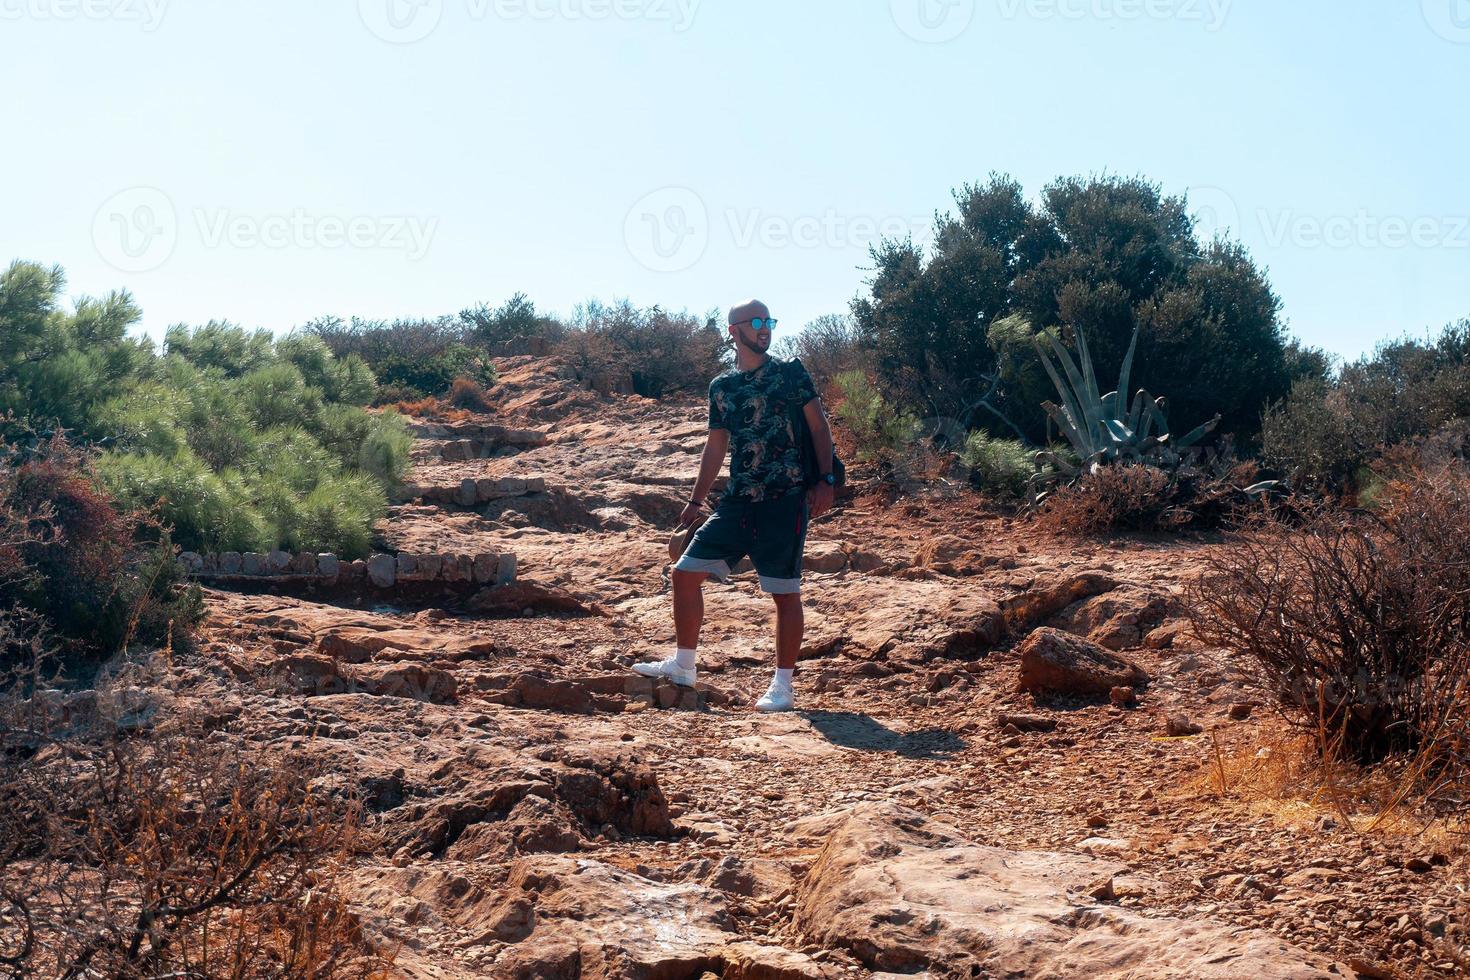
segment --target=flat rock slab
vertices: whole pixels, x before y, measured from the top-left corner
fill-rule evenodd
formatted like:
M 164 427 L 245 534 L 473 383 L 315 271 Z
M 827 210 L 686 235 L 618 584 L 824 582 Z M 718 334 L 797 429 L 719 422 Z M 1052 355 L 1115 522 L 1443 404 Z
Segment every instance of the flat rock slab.
M 1127 978 L 1258 978 L 1262 980 L 1330 980 L 1329 964 L 1262 931 L 1235 928 L 1209 921 L 1150 918 L 1093 900 L 1126 868 L 1110 861 L 1043 851 L 1016 851 L 973 844 L 952 829 L 897 805 L 876 803 L 856 806 L 840 818 L 797 894 L 796 924 L 809 941 L 846 948 L 872 970 L 912 973 L 927 970 L 930 977 Z

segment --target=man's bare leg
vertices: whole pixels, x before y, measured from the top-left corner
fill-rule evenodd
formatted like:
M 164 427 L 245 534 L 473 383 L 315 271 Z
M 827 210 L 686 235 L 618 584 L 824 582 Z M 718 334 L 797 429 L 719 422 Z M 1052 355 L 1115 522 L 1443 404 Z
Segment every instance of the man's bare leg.
M 706 573 L 689 572 L 676 570 L 671 575 L 673 592 L 674 614 L 677 646 L 682 649 L 697 649 L 704 615 L 702 584 L 710 576 Z
M 796 667 L 804 631 L 804 614 L 800 593 L 773 596 L 776 606 L 776 630 L 777 668 L 790 671 Z

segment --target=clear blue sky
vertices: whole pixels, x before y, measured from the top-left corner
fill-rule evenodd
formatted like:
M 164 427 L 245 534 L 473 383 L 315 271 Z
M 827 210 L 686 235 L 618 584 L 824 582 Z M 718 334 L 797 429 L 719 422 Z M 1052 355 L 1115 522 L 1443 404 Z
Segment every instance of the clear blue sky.
M 1172 193 L 1194 189 L 1208 225 L 1229 224 L 1269 272 L 1295 335 L 1350 356 L 1388 335 L 1426 330 L 1470 314 L 1470 126 L 1470 0 L 648 0 L 0 0 L 0 77 L 7 92 L 0 255 L 63 264 L 74 296 L 130 288 L 156 337 L 168 324 L 221 318 L 282 331 L 321 314 L 385 317 L 441 314 L 524 290 L 543 308 L 562 313 L 591 296 L 700 311 L 759 294 L 789 326 L 845 307 L 862 285 L 867 245 L 879 230 L 925 229 L 956 186 L 996 171 L 1014 174 L 1032 195 L 1055 176 L 1104 172 L 1147 175 Z

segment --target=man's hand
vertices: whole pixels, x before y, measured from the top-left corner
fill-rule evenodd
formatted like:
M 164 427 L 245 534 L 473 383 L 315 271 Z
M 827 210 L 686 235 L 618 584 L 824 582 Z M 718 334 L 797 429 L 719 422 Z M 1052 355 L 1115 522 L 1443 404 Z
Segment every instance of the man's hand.
M 808 497 L 809 517 L 814 519 L 826 513 L 832 508 L 835 497 L 835 491 L 833 487 L 825 483 L 820 483 L 807 492 Z
M 702 506 L 691 502 L 685 508 L 679 517 L 678 528 L 685 528 L 691 525 L 698 517 L 702 510 Z

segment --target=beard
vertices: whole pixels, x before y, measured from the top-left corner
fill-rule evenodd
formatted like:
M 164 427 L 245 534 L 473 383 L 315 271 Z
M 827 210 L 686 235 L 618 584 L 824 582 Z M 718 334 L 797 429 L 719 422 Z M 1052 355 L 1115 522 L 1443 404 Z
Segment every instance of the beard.
M 771 342 L 769 335 L 763 343 L 756 334 L 747 335 L 744 329 L 737 329 L 737 338 L 741 344 L 754 353 L 759 354 L 764 354 L 768 352 Z

